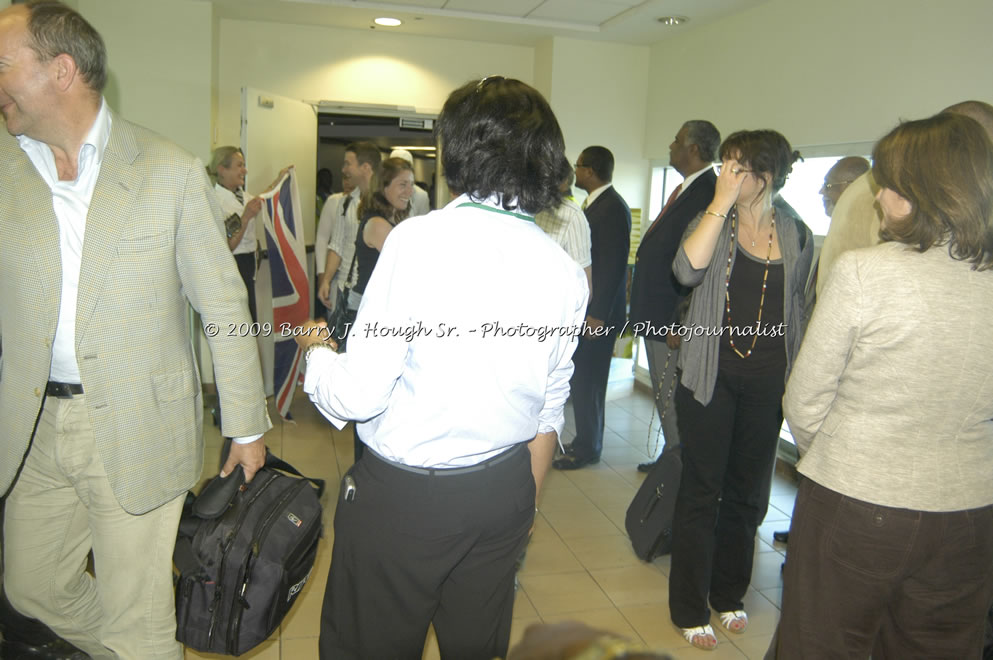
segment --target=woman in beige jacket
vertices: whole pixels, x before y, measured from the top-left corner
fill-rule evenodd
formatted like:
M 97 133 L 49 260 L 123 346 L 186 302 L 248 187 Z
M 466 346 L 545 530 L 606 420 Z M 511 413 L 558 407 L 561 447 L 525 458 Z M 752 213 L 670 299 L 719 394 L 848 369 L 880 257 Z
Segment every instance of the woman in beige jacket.
M 793 516 L 777 646 L 779 658 L 979 658 L 983 635 L 983 617 L 993 599 L 993 269 L 993 144 L 979 124 L 968 117 L 943 113 L 928 119 L 901 124 L 876 145 L 873 155 L 884 244 L 847 252 L 838 259 L 815 310 L 786 389 L 783 408 L 801 454 L 798 470 L 803 475 Z

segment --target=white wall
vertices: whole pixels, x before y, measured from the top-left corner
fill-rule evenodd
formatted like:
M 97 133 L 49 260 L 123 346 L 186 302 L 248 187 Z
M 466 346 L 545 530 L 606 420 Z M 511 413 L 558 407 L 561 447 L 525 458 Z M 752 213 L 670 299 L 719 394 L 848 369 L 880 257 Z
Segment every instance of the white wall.
M 187 0 L 175 0 L 165 3 L 149 0 L 78 0 L 78 10 L 101 34 L 107 45 L 110 76 L 105 94 L 109 104 L 125 118 L 158 132 L 206 161 L 210 151 L 211 83 L 211 60 L 212 46 L 211 23 L 212 7 L 210 3 Z
M 993 3 L 989 0 L 835 0 L 827 3 L 810 0 L 770 0 L 756 7 L 652 46 L 646 153 L 649 158 L 667 158 L 667 146 L 683 121 L 693 118 L 711 119 L 724 135 L 742 128 L 775 128 L 798 147 L 875 141 L 901 119 L 927 116 L 954 102 L 975 98 L 991 102 L 993 93 Z
M 423 112 L 438 112 L 451 91 L 471 79 L 494 74 L 517 78 L 530 83 L 533 75 L 533 48 L 420 37 L 374 31 L 365 31 L 223 19 L 220 27 L 218 144 L 238 144 L 239 91 L 242 86 L 250 85 L 269 92 L 302 100 L 331 100 L 357 103 L 413 106 Z
M 546 94 L 564 133 L 568 156 L 573 164 L 584 147 L 599 145 L 609 148 L 615 158 L 614 186 L 631 207 L 648 207 L 649 164 L 644 155 L 646 112 L 648 93 L 649 48 L 555 37 L 550 46 L 544 44 L 539 47 L 535 68 L 549 89 L 540 91 Z

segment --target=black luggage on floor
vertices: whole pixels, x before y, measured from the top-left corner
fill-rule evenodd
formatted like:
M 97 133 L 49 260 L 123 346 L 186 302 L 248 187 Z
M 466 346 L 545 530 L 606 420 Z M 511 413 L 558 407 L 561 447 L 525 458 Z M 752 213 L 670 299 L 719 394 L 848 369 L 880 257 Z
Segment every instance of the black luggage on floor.
M 680 481 L 682 466 L 679 446 L 672 448 L 666 448 L 646 477 L 631 503 L 626 513 L 625 526 L 636 555 L 644 561 L 651 561 L 656 557 L 669 553 L 671 549 L 672 539 L 672 525 L 675 503 Z
M 304 478 L 292 466 L 268 454 L 266 464 L 244 488 L 237 488 L 239 477 L 243 480 L 240 467 L 225 479 L 214 479 L 197 498 L 188 497 L 181 521 L 174 559 L 180 573 L 176 589 L 177 640 L 198 651 L 239 655 L 264 642 L 280 624 L 310 576 L 315 560 L 322 529 L 322 513 L 319 499 L 324 487 L 324 481 Z M 277 470 L 296 475 L 300 478 L 285 475 Z

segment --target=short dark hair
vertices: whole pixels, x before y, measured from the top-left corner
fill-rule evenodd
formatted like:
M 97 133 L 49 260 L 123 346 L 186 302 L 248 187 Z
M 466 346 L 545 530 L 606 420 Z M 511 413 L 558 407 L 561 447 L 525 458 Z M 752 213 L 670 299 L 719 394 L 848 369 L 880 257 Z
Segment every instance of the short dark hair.
M 23 5 L 29 10 L 28 28 L 31 38 L 29 45 L 43 63 L 62 54 L 68 54 L 74 61 L 83 80 L 92 91 L 101 93 L 107 82 L 107 57 L 105 44 L 100 35 L 78 12 L 56 0 L 32 0 Z
M 786 138 L 777 131 L 766 129 L 761 130 L 744 130 L 733 133 L 721 144 L 719 156 L 721 160 L 734 159 L 758 175 L 770 175 L 772 182 L 772 190 L 774 194 L 783 188 L 794 163 L 801 158 L 800 153 L 793 150 Z
M 687 130 L 686 141 L 687 144 L 693 144 L 697 146 L 699 155 L 702 161 L 711 162 L 716 161 L 717 151 L 721 141 L 720 133 L 714 124 L 706 120 L 690 120 L 684 123 Z
M 915 246 L 922 252 L 933 246 L 947 243 L 951 257 L 971 262 L 979 271 L 993 267 L 993 145 L 983 127 L 970 116 L 945 112 L 926 119 L 902 123 L 879 141 L 873 149 L 873 177 L 879 186 L 889 188 L 911 203 L 909 216 L 897 223 L 887 222 L 880 231 L 883 238 Z
M 345 148 L 345 152 L 351 152 L 356 155 L 356 159 L 359 164 L 369 164 L 374 172 L 378 172 L 382 158 L 382 154 L 378 147 L 373 143 L 369 141 L 357 141 L 348 144 Z
M 600 146 L 590 146 L 582 151 L 579 158 L 584 166 L 590 167 L 597 178 L 605 183 L 611 182 L 614 168 L 614 159 L 613 155 L 607 148 Z
M 559 186 L 565 176 L 564 140 L 557 120 L 548 103 L 537 90 L 518 80 L 495 76 L 469 82 L 452 92 L 446 101 L 436 124 L 435 135 L 439 142 L 445 178 L 453 192 L 469 194 L 474 200 L 482 200 L 498 193 L 502 198 L 502 205 L 507 210 L 518 208 L 529 214 L 557 206 L 563 198 Z

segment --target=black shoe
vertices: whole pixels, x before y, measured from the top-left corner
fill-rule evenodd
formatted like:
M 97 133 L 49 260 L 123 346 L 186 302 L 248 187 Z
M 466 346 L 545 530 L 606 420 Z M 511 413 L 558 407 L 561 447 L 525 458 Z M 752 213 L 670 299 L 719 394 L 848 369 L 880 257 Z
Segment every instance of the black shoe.
M 655 466 L 657 462 L 653 461 L 651 462 L 647 462 L 638 464 L 637 471 L 641 473 L 649 473 Z
M 62 639 L 57 639 L 44 644 L 31 644 L 26 642 L 4 641 L 0 642 L 0 658 L 7 660 L 89 660 L 89 656 Z
M 773 538 L 775 542 L 781 543 L 788 544 L 789 533 L 788 529 L 783 531 L 775 531 L 773 534 Z
M 575 470 L 588 465 L 599 463 L 601 457 L 597 456 L 586 456 L 578 454 L 568 454 L 553 461 L 552 465 L 555 469 L 562 470 Z

